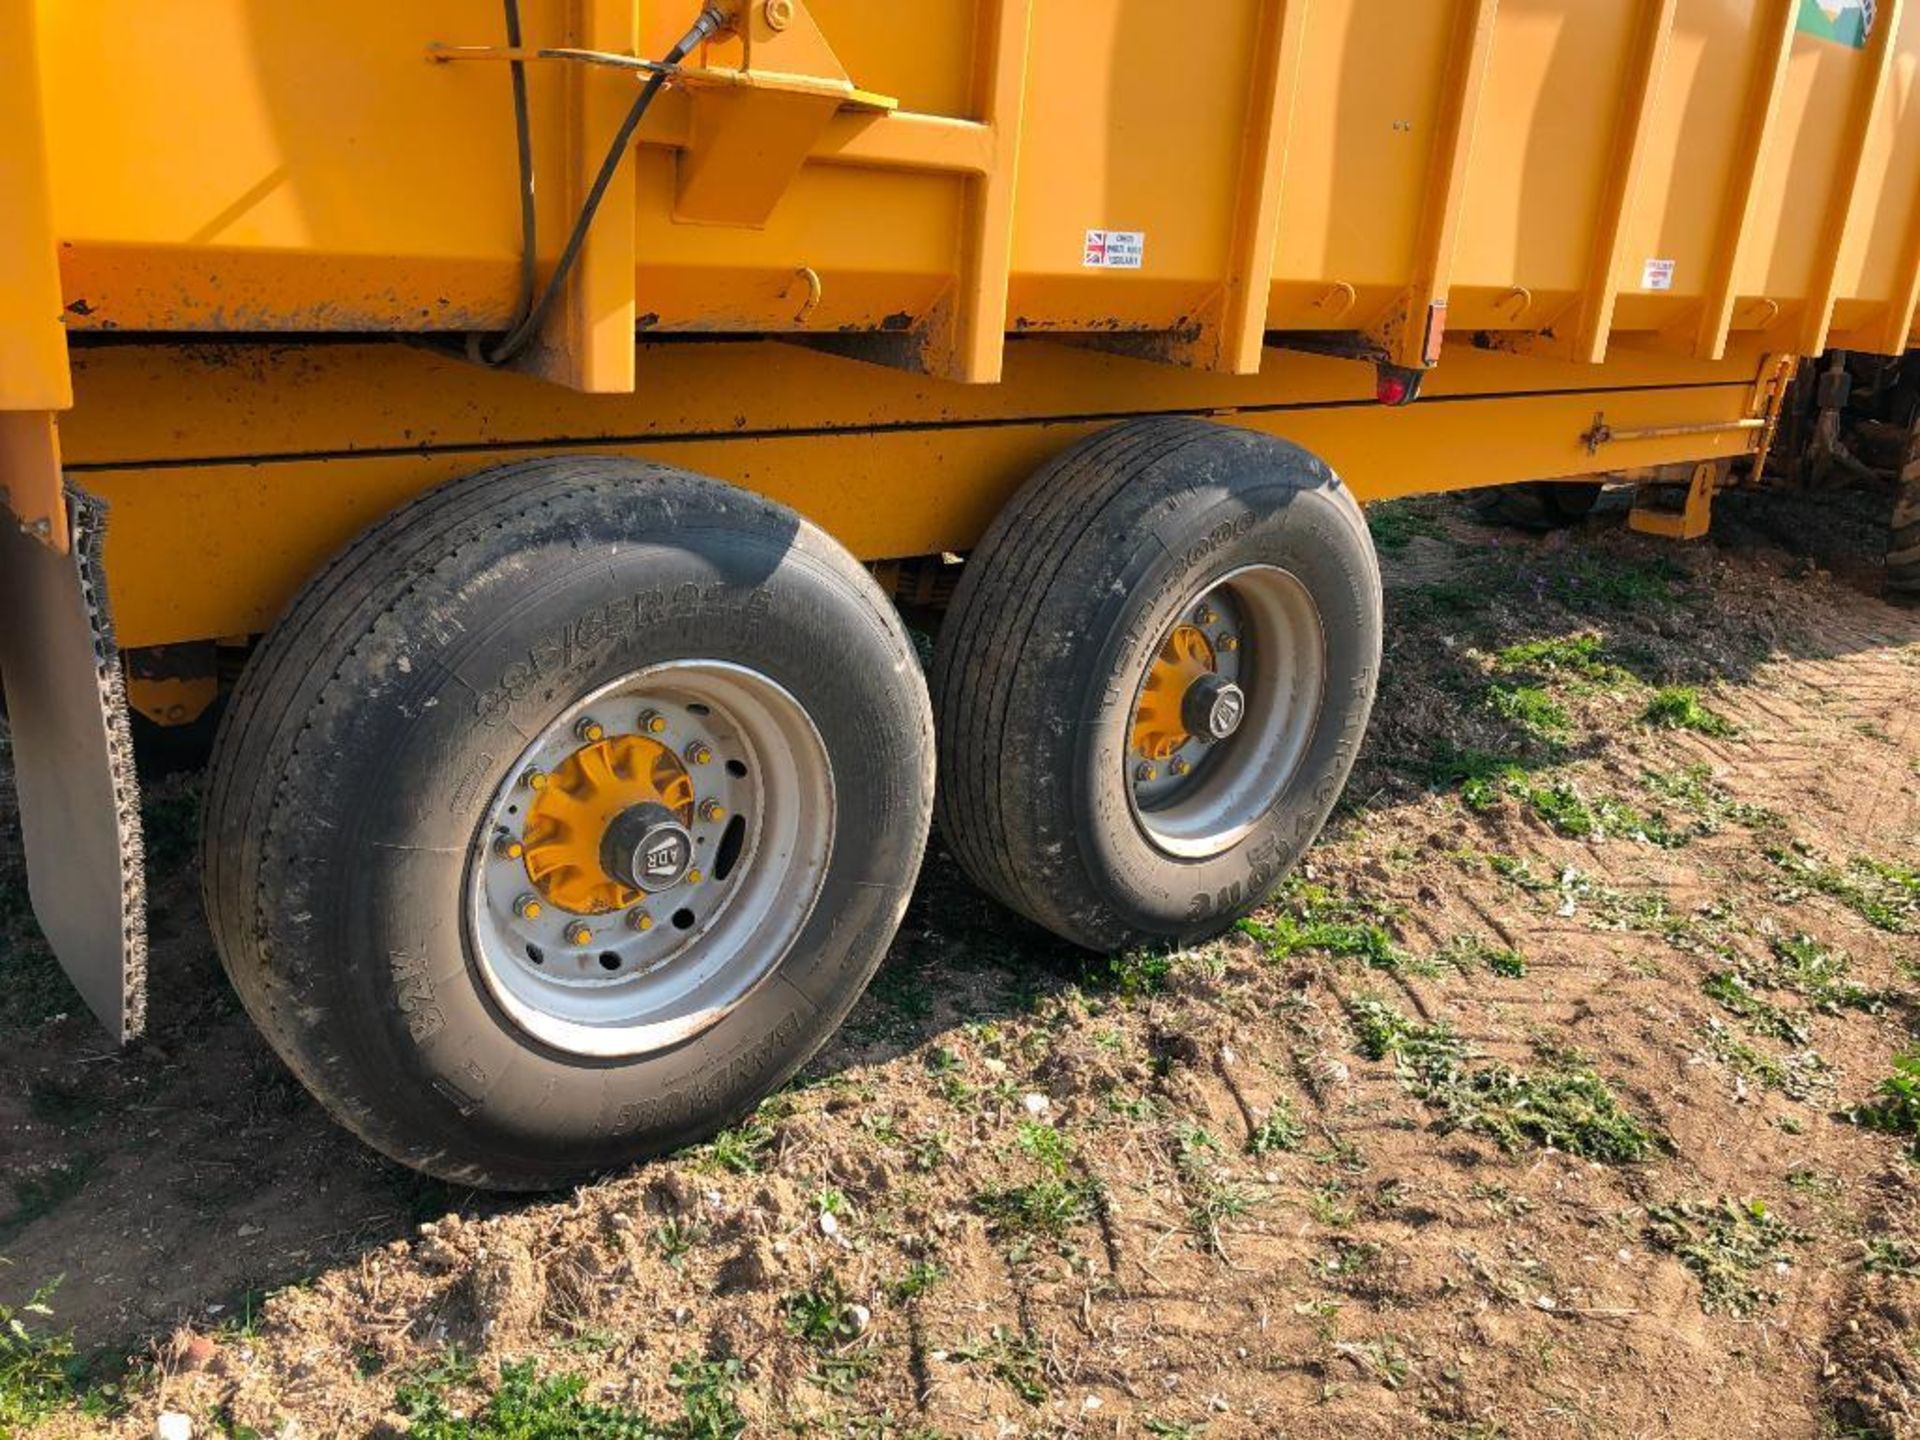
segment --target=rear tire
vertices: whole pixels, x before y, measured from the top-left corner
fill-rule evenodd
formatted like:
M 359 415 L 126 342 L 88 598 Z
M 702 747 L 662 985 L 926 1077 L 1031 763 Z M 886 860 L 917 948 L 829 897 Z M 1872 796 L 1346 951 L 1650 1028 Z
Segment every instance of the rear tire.
M 1886 589 L 1890 598 L 1907 603 L 1920 604 L 1920 424 L 1910 431 L 1905 460 L 1900 473 L 1899 486 L 1890 518 L 1886 562 Z
M 1060 936 L 1096 951 L 1141 941 L 1194 940 L 1222 930 L 1269 895 L 1323 825 L 1355 760 L 1373 700 L 1381 646 L 1381 588 L 1374 551 L 1360 508 L 1324 463 L 1295 445 L 1257 433 L 1190 419 L 1151 419 L 1118 426 L 1077 445 L 1040 471 L 1005 508 L 965 567 L 932 667 L 942 779 L 937 808 L 944 837 L 975 884 Z M 1230 688 L 1241 696 L 1223 717 L 1216 702 Z
M 387 1156 L 453 1182 L 498 1188 L 548 1188 L 705 1137 L 787 1079 L 840 1024 L 895 933 L 918 869 L 932 806 L 932 733 L 925 687 L 906 632 L 873 581 L 835 542 L 788 510 L 718 483 L 648 464 L 572 458 L 511 465 L 441 488 L 374 526 L 312 582 L 248 664 L 220 733 L 202 840 L 207 906 L 227 971 L 256 1023 L 296 1074 L 338 1119 Z M 627 890 L 593 867 L 535 870 L 535 809 L 588 771 L 588 754 L 650 757 L 615 778 L 660 790 L 687 848 L 659 891 Z M 695 810 L 718 795 L 764 811 L 742 826 L 727 875 L 713 862 L 730 820 Z M 593 853 L 636 883 L 655 832 L 621 852 L 608 822 Z M 564 815 L 541 834 L 577 840 Z M 626 805 L 613 779 L 593 795 Z M 764 859 L 780 894 L 754 882 Z M 541 902 L 521 917 L 516 889 Z M 525 831 L 490 827 L 524 813 Z M 637 708 L 657 689 L 662 711 Z

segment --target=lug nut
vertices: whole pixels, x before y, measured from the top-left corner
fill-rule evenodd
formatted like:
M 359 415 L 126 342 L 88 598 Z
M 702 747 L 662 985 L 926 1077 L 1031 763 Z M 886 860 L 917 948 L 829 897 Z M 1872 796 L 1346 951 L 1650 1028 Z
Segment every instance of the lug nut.
M 1151 764 L 1143 763 L 1136 768 L 1136 780 L 1143 783 L 1151 782 L 1157 778 L 1157 769 Z
M 583 923 L 576 922 L 566 927 L 565 938 L 568 944 L 578 947 L 583 947 L 591 943 L 593 938 L 593 933 L 589 927 Z
M 702 882 L 703 876 L 701 871 L 697 869 L 689 869 L 686 873 L 684 879 L 685 883 L 691 885 L 696 885 Z
M 654 921 L 650 914 L 643 909 L 635 909 L 627 914 L 627 923 L 630 928 L 636 931 L 645 932 L 653 928 Z
M 1188 761 L 1180 757 L 1176 757 L 1170 763 L 1168 768 L 1170 773 L 1175 776 L 1184 776 L 1190 772 L 1192 767 Z
M 493 846 L 496 856 L 506 860 L 520 860 L 524 854 L 524 846 L 521 841 L 508 834 L 502 834 L 496 838 Z
M 710 747 L 703 742 L 694 741 L 686 748 L 685 755 L 690 762 L 696 765 L 705 765 L 711 761 L 713 752 Z
M 656 736 L 665 732 L 667 725 L 665 717 L 655 710 L 649 709 L 641 712 L 638 718 L 640 728 L 644 733 Z
M 1218 650 L 1228 653 L 1236 652 L 1240 643 L 1237 636 L 1231 633 L 1223 633 L 1217 637 L 1216 645 Z
M 726 808 L 713 799 L 707 799 L 700 805 L 699 812 L 702 819 L 712 823 L 716 823 L 726 818 L 727 814 Z
M 1196 623 L 1204 626 L 1212 624 L 1217 617 L 1215 612 L 1209 605 L 1201 604 L 1195 614 Z
M 538 919 L 543 912 L 543 905 L 534 895 L 527 894 L 519 897 L 514 904 L 514 913 L 521 919 L 530 921 Z
M 605 736 L 605 728 L 591 717 L 581 717 L 574 727 L 576 736 L 583 741 L 591 743 L 601 741 Z
M 536 769 L 530 769 L 522 774 L 521 781 L 522 785 L 537 792 L 545 789 L 549 782 L 549 776 L 543 771 Z

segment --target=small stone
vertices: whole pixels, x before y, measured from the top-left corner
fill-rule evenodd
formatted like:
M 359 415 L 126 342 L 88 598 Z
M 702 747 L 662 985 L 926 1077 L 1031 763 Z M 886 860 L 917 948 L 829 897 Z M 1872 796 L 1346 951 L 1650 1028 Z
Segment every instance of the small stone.
M 818 1224 L 822 1233 L 830 1238 L 838 1235 L 840 1227 L 836 1216 L 831 1211 L 824 1211 L 820 1214 Z
M 194 1334 L 186 1337 L 178 1346 L 177 1356 L 179 1368 L 184 1371 L 194 1372 L 206 1370 L 218 1354 L 218 1348 L 210 1338 L 204 1335 Z
M 154 1426 L 154 1440 L 191 1440 L 193 1433 L 193 1425 L 189 1416 L 181 1412 L 169 1411 L 160 1413 L 156 1418 Z
M 853 1333 L 857 1335 L 865 1333 L 871 1322 L 871 1311 L 867 1306 L 856 1303 L 850 1305 L 847 1310 L 847 1317 L 851 1325 Z
M 1029 1114 L 1036 1117 L 1043 1115 L 1050 1109 L 1050 1101 L 1047 1096 L 1036 1092 L 1025 1095 L 1022 1102 L 1024 1107 Z

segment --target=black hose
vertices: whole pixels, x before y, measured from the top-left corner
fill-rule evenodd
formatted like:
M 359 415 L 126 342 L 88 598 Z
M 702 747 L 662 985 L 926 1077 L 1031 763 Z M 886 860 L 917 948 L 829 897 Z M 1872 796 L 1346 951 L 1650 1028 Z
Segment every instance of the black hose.
M 537 260 L 537 227 L 531 127 L 525 61 L 516 58 L 510 64 L 519 169 L 521 234 L 520 287 L 510 327 L 515 327 L 530 313 L 534 302 Z M 517 51 L 522 47 L 523 39 L 518 0 L 504 0 L 506 30 L 509 47 Z
M 589 229 L 638 126 L 668 76 L 664 69 L 651 73 L 615 135 L 544 290 L 503 340 L 484 356 L 489 364 L 502 365 L 518 355 L 536 334 L 558 296 L 577 259 Z M 706 6 L 691 27 L 659 63 L 665 67 L 677 66 L 685 56 L 724 25 L 726 16 L 714 6 Z M 523 189 L 523 219 L 530 213 L 531 181 Z M 530 176 L 530 155 L 526 162 Z

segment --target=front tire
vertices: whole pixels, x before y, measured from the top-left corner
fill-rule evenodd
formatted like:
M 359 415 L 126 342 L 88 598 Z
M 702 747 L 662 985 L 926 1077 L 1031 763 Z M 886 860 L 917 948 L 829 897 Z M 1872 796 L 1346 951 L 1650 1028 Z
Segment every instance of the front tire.
M 917 873 L 930 816 L 933 754 L 927 693 L 908 637 L 884 596 L 844 549 L 788 510 L 727 486 L 662 467 L 610 460 L 547 460 L 509 466 L 444 487 L 376 525 L 312 582 L 248 666 L 221 732 L 202 843 L 207 904 L 225 965 L 250 1014 L 292 1069 L 337 1118 L 386 1155 L 450 1181 L 496 1188 L 548 1188 L 705 1137 L 791 1076 L 840 1024 L 894 935 Z
M 1141 941 L 1193 940 L 1221 931 L 1271 893 L 1324 824 L 1355 759 L 1373 702 L 1381 647 L 1381 585 L 1375 554 L 1359 507 L 1324 462 L 1292 444 L 1257 433 L 1190 419 L 1152 419 L 1119 426 L 1077 445 L 1040 471 L 1004 510 L 966 566 L 938 643 L 932 677 L 940 739 L 939 824 L 955 855 L 980 887 L 1064 938 L 1098 951 Z

